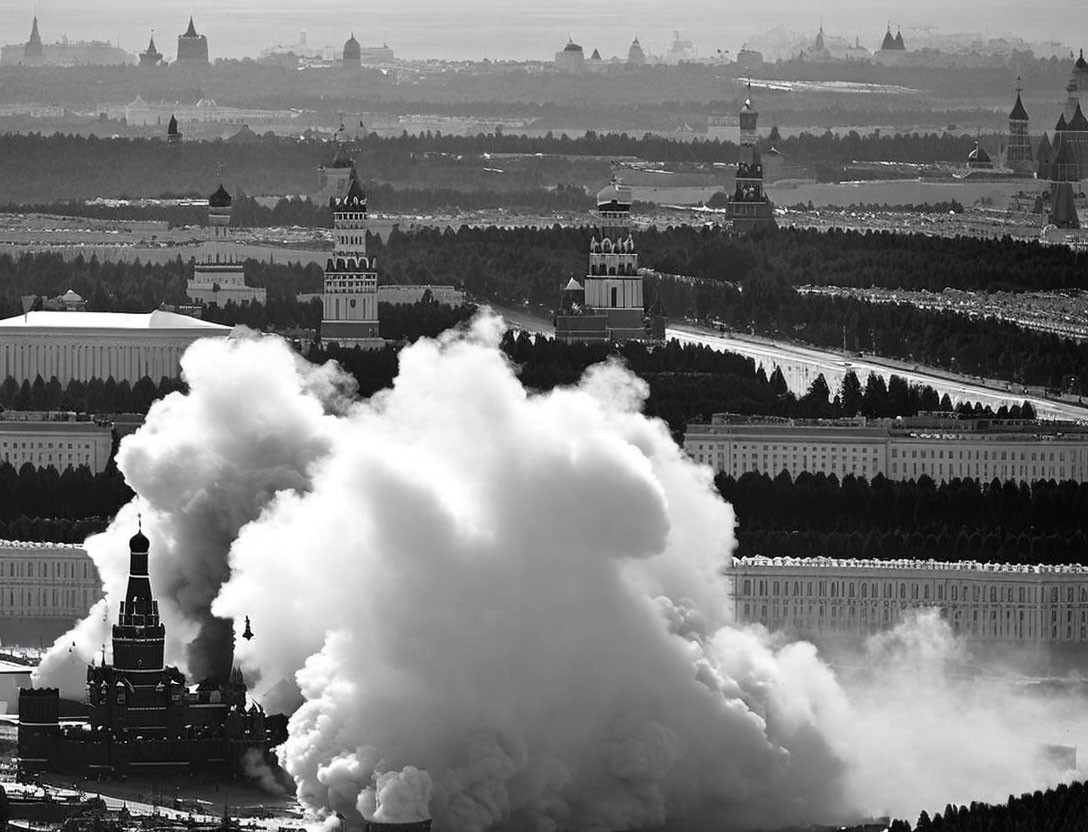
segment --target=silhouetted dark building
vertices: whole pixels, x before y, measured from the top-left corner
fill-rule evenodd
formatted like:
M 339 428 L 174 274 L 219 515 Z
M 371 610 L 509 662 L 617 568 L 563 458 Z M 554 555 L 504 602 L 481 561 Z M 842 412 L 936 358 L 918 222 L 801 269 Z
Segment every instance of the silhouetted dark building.
M 361 45 L 352 32 L 350 37 L 345 43 L 342 54 L 342 64 L 346 67 L 357 67 L 361 66 Z
M 33 18 L 32 29 L 29 39 L 24 48 L 24 59 L 26 63 L 31 64 L 44 61 L 44 53 L 42 41 L 38 29 L 38 22 L 36 16 Z
M 727 215 L 732 221 L 735 229 L 746 232 L 775 227 L 772 204 L 763 189 L 763 169 L 760 155 L 756 147 L 758 136 L 758 113 L 751 104 L 751 88 L 749 83 L 748 94 L 740 113 L 740 146 L 734 193 L 729 198 L 726 204 Z
M 193 18 L 190 17 L 189 25 L 185 33 L 178 37 L 177 60 L 178 64 L 197 65 L 207 65 L 209 61 L 208 45 L 206 36 L 196 33 Z
M 59 722 L 60 698 L 56 688 L 22 689 L 19 696 L 18 761 L 21 771 L 67 771 L 87 774 L 124 775 L 146 771 L 220 769 L 232 774 L 243 772 L 243 757 L 252 750 L 262 754 L 284 738 L 282 717 L 270 720 L 278 729 L 271 730 L 259 706 L 246 707 L 246 688 L 240 671 L 234 667 L 228 680 L 206 679 L 194 688 L 187 687 L 185 677 L 176 667 L 164 666 L 165 631 L 151 587 L 149 575 L 149 541 L 140 531 L 130 539 L 130 572 L 126 592 L 112 631 L 113 664 L 91 665 L 86 673 L 89 711 L 86 723 L 64 724 Z
M 140 66 L 158 66 L 161 62 L 164 56 L 157 49 L 152 35 L 147 49 L 139 54 L 139 62 Z

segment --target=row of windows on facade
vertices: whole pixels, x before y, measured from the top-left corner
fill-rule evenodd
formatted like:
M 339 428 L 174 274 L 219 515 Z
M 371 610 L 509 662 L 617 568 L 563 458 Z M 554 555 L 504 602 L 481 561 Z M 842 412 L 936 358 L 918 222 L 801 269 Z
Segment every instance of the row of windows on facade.
M 365 290 L 376 290 L 377 286 L 377 278 L 347 279 L 340 278 L 335 280 L 327 280 L 325 288 L 325 292 L 343 292 Z
M 85 614 L 97 596 L 92 598 L 93 593 L 86 589 L 47 589 L 11 589 L 6 593 L 0 591 L 0 615 L 11 615 L 14 611 L 32 614 L 51 611 L 76 615 Z
M 637 265 L 633 263 L 618 266 L 604 266 L 592 265 L 590 268 L 590 275 L 595 276 L 637 276 Z
M 0 577 L 18 578 L 31 577 L 62 579 L 74 579 L 97 580 L 97 573 L 88 559 L 73 560 L 31 559 L 20 558 L 8 560 L 0 558 Z
M 70 468 L 84 466 L 90 467 L 90 454 L 69 454 L 63 457 L 59 453 L 54 461 L 54 455 L 41 453 L 35 454 L 31 452 L 23 453 L 16 452 L 12 453 L 4 452 L 3 457 L 4 462 L 17 466 L 24 463 L 35 463 L 40 467 L 54 463 L 63 464 L 65 468 Z
M 795 457 L 799 454 L 812 454 L 814 458 L 817 453 L 826 460 L 827 454 L 870 454 L 877 457 L 881 446 L 829 445 L 815 444 L 811 446 L 806 445 L 748 444 L 741 443 L 736 446 L 744 457 L 744 452 L 750 450 L 764 453 L 781 451 L 790 453 Z M 996 451 L 991 458 L 989 450 L 957 451 L 941 449 L 937 450 L 910 449 L 910 459 L 946 459 L 953 460 L 999 460 L 1004 461 L 1017 459 L 1017 451 Z M 1056 451 L 1042 452 L 1032 451 L 1030 455 L 1030 461 L 1065 461 L 1066 455 L 1064 451 Z M 726 445 L 713 443 L 697 443 L 698 450 L 718 450 L 719 454 L 724 453 Z M 899 459 L 899 448 L 893 446 L 890 450 L 891 459 Z M 1023 450 L 1019 452 L 1019 461 L 1027 461 L 1029 452 Z M 902 449 L 902 457 L 907 459 L 907 449 Z
M 13 449 L 27 449 L 28 443 L 11 442 L 10 447 Z M 54 448 L 54 442 L 49 442 L 44 444 L 40 440 L 36 447 L 40 449 L 46 448 L 50 450 Z M 88 443 L 75 443 L 75 449 L 82 449 L 87 450 L 91 449 L 92 445 Z M 56 446 L 58 450 L 64 450 L 64 443 L 57 441 Z M 9 447 L 9 443 L 5 441 L 0 443 L 0 447 L 5 449 Z M 69 442 L 66 449 L 73 450 L 73 443 Z M 32 450 L 36 446 L 32 440 L 29 445 Z
M 757 606 L 745 603 L 743 607 L 743 621 L 756 621 L 769 627 L 792 626 L 798 629 L 811 629 L 848 630 L 888 628 L 899 615 L 889 609 L 848 608 L 841 617 L 837 608 L 818 605 L 784 607 L 772 606 L 772 612 L 768 616 L 768 604 L 762 605 L 757 619 L 752 618 Z M 1036 617 L 1018 609 L 1015 619 L 1011 610 L 1004 611 L 1004 617 L 1000 618 L 996 610 L 991 611 L 988 622 L 984 610 L 981 619 L 978 610 L 973 610 L 971 619 L 966 619 L 961 611 L 956 610 L 949 616 L 946 610 L 941 610 L 942 615 L 951 625 L 954 633 L 978 636 L 1029 638 L 1036 638 Z M 1072 611 L 1066 611 L 1064 622 L 1060 621 L 1058 611 L 1051 611 L 1049 635 L 1051 640 L 1074 640 L 1074 621 Z M 1079 641 L 1088 641 L 1088 612 L 1082 611 L 1080 615 Z M 1045 620 L 1038 622 L 1040 634 L 1045 632 Z
M 931 600 L 931 586 L 930 582 L 920 583 L 835 580 L 799 581 L 744 578 L 742 586 L 742 596 L 752 596 L 754 586 L 757 596 L 778 597 L 802 597 L 802 586 L 804 597 L 856 598 L 895 598 L 897 589 L 899 600 L 907 600 L 909 591 L 910 600 Z M 1021 587 L 969 584 L 951 584 L 948 588 L 948 600 L 986 602 L 988 589 L 989 602 L 1032 603 L 1045 602 L 1049 590 L 1049 603 L 1063 603 L 1075 603 L 1078 596 L 1081 604 L 1088 604 L 1088 586 L 1081 586 L 1078 593 L 1073 586 L 1060 587 L 1056 586 Z M 945 582 L 936 583 L 933 591 L 936 602 L 945 601 Z

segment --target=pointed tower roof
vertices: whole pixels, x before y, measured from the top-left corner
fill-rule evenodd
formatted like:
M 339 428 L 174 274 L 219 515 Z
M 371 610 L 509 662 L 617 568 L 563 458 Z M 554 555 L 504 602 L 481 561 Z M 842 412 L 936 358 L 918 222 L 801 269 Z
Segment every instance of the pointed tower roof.
M 217 189 L 208 199 L 209 208 L 229 208 L 232 204 L 232 197 L 226 190 L 221 181 Z
M 1064 112 L 1059 115 L 1058 121 L 1055 127 L 1055 133 L 1064 132 L 1067 128 L 1067 124 L 1064 113 Z
M 896 48 L 895 39 L 891 32 L 889 24 L 881 46 L 881 50 L 893 50 Z
M 31 43 L 40 43 L 41 41 L 40 35 L 38 29 L 38 20 L 35 14 L 33 18 L 32 26 L 32 30 L 30 34 L 29 41 Z
M 1022 88 L 1018 77 L 1016 86 L 1017 96 L 1014 106 L 1009 116 L 1009 121 L 1028 121 L 1029 117 L 1022 103 L 1021 96 Z
M 153 34 L 152 34 L 150 38 L 149 45 L 147 51 L 149 53 L 154 53 L 158 51 L 155 44 Z
M 1084 70 L 1088 71 L 1088 61 L 1085 60 L 1083 50 L 1082 48 L 1080 51 L 1079 57 L 1075 63 L 1075 69 L 1080 70 Z
M 905 46 L 903 38 L 900 30 L 897 30 L 894 42 L 894 47 L 896 50 L 903 51 L 905 50 Z
M 1046 164 L 1050 162 L 1052 153 L 1052 146 L 1046 133 L 1044 133 L 1039 143 L 1036 154 L 1036 158 L 1039 164 Z
M 1066 128 L 1068 131 L 1083 132 L 1088 132 L 1088 121 L 1085 117 L 1078 102 L 1073 116 L 1069 121 Z
M 179 134 L 178 123 L 175 115 L 172 114 L 170 120 L 168 124 L 167 134 L 171 136 Z
M 190 16 L 188 27 L 186 31 L 182 36 L 185 37 L 195 38 L 199 36 L 195 29 L 194 21 L 192 16 Z

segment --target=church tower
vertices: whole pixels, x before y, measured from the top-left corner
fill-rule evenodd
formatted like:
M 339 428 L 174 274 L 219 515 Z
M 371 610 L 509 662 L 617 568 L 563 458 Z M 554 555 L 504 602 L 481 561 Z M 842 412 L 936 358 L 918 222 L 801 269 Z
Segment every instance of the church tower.
M 323 312 L 320 338 L 326 344 L 335 343 L 342 347 L 376 348 L 385 344 L 379 335 L 378 306 L 378 277 L 374 269 L 376 264 L 366 253 L 367 211 L 367 198 L 358 179 L 355 169 L 351 166 L 347 194 L 329 199 L 334 221 L 334 251 L 327 261 L 324 277 Z
M 245 286 L 244 277 L 244 256 L 233 237 L 230 226 L 233 198 L 220 181 L 219 187 L 208 199 L 208 224 L 204 230 L 204 236 L 197 253 L 193 276 L 187 287 L 188 296 L 195 303 L 224 307 L 231 301 L 238 305 L 245 305 L 253 301 L 264 303 L 266 299 L 266 289 Z
M 42 41 L 38 29 L 38 22 L 36 16 L 33 17 L 32 30 L 28 41 L 24 47 L 24 61 L 28 64 L 34 64 L 41 63 L 44 58 L 44 51 Z
M 1018 77 L 1016 89 L 1017 94 L 1014 106 L 1009 115 L 1009 142 L 1006 157 L 1006 165 L 1015 172 L 1030 173 L 1034 170 L 1034 163 L 1031 142 L 1029 134 L 1029 117 L 1022 103 L 1021 97 L 1022 87 Z
M 590 243 L 587 274 L 582 286 L 572 276 L 561 293 L 560 309 L 555 318 L 556 339 L 565 342 L 608 342 L 664 340 L 664 317 L 660 315 L 648 323 L 644 297 L 643 277 L 639 272 L 638 257 L 631 229 L 632 190 L 614 177 L 597 195 L 597 224 Z
M 752 105 L 750 83 L 748 84 L 748 95 L 740 112 L 740 145 L 734 192 L 726 204 L 727 214 L 736 230 L 748 232 L 775 227 L 772 204 L 764 192 L 762 162 L 757 148 L 758 134 L 758 113 Z
M 132 687 L 156 685 L 164 669 L 165 628 L 160 620 L 157 600 L 153 597 L 149 575 L 149 540 L 140 530 L 130 540 L 130 569 L 125 599 L 121 602 L 117 622 L 112 628 L 113 662 L 115 673 Z

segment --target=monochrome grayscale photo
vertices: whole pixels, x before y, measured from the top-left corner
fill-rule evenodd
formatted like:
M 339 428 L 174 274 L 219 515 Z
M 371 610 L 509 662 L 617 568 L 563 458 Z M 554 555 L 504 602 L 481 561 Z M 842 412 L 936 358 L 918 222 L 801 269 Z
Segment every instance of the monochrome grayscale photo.
M 685 0 L 311 1 L 5 0 L 0 17 L 0 832 L 1085 832 L 1088 828 L 1088 16 L 1082 1 L 913 3 Z

